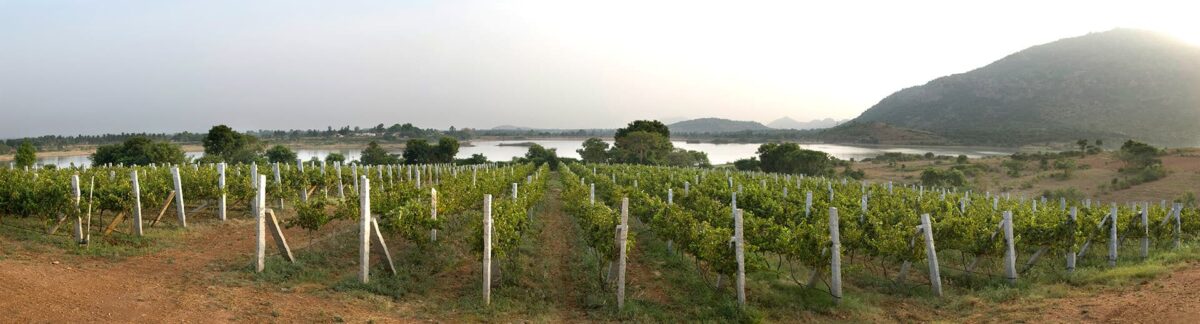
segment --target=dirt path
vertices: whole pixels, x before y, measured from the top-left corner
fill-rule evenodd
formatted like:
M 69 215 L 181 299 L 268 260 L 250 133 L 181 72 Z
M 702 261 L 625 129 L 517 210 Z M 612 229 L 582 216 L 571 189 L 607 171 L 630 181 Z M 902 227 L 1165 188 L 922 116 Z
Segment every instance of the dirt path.
M 586 316 L 580 305 L 582 297 L 580 289 L 571 289 L 579 285 L 572 273 L 576 267 L 573 263 L 579 261 L 574 255 L 579 249 L 574 243 L 575 228 L 570 222 L 562 208 L 561 185 L 558 175 L 554 174 L 551 179 L 544 200 L 544 204 L 536 216 L 542 223 L 541 229 L 538 235 L 538 241 L 542 248 L 538 253 L 538 258 L 545 262 L 544 275 L 550 279 L 547 285 L 550 290 L 549 295 L 558 302 L 559 310 L 558 318 L 552 322 L 578 321 Z
M 240 260 L 251 261 L 254 224 L 248 220 L 231 220 L 223 224 L 214 222 L 194 225 L 177 246 L 155 253 L 116 261 L 67 255 L 61 252 L 28 254 L 0 261 L 0 307 L 0 314 L 5 314 L 5 321 L 22 322 L 178 322 L 281 321 L 288 322 L 331 321 L 337 318 L 360 319 L 395 318 L 396 314 L 379 313 L 352 299 L 332 300 L 302 293 L 294 293 L 249 285 L 227 284 L 222 276 L 223 265 Z M 298 230 L 290 230 L 286 232 L 296 246 L 306 241 Z M 7 249 L 19 242 L 0 242 Z M 328 226 L 319 235 L 333 231 L 336 226 Z

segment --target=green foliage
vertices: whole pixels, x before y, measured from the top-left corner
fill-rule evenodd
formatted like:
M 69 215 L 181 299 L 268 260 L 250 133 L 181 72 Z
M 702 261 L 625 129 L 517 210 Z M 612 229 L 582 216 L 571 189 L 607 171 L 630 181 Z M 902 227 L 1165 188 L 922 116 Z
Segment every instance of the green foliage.
M 384 150 L 376 141 L 371 141 L 365 149 L 361 152 L 360 161 L 361 164 L 370 165 L 386 165 L 398 163 L 399 159 L 395 154 L 391 154 Z M 421 145 L 428 146 L 424 140 L 410 140 L 408 145 Z M 412 141 L 420 141 L 420 143 L 415 143 Z M 408 152 L 408 148 L 406 147 L 406 153 Z M 419 150 L 422 148 L 417 148 L 415 150 Z
M 1065 199 L 1068 201 L 1079 201 L 1085 199 L 1086 195 L 1082 192 L 1075 188 L 1066 188 L 1064 189 L 1047 190 L 1043 192 L 1042 196 L 1046 197 L 1049 200 L 1056 201 L 1061 199 Z
M 760 167 L 764 172 L 770 172 L 792 174 L 803 174 L 811 176 L 832 176 L 836 162 L 834 158 L 826 153 L 818 151 L 802 149 L 795 143 L 767 143 L 760 146 L 757 151 L 759 155 Z
M 248 163 L 257 161 L 261 153 L 263 145 L 254 136 L 238 133 L 231 128 L 225 125 L 218 125 L 211 128 L 202 141 L 204 148 L 205 155 L 204 160 L 211 162 Z
M 736 170 L 743 171 L 761 171 L 761 163 L 756 157 L 752 157 L 748 159 L 742 159 L 736 160 L 733 164 Z
M 544 164 L 548 165 L 551 170 L 558 170 L 559 163 L 559 159 L 556 153 L 556 149 L 547 149 L 538 144 L 532 144 L 529 148 L 526 154 L 525 154 L 523 162 L 531 163 L 538 167 Z
M 1161 153 L 1159 149 L 1144 143 L 1128 140 L 1122 146 L 1116 156 L 1126 164 L 1125 170 L 1130 171 L 1136 171 L 1162 164 L 1161 160 L 1157 158 Z
M 673 147 L 668 137 L 663 136 L 660 132 L 637 131 L 626 132 L 623 136 L 616 138 L 616 143 L 612 153 L 614 162 L 637 164 L 643 164 L 658 165 L 665 164 L 667 155 L 672 151 Z
M 1060 160 L 1055 160 L 1054 164 L 1054 168 L 1060 171 L 1060 173 L 1056 173 L 1052 176 L 1057 179 L 1061 180 L 1065 180 L 1069 179 L 1073 177 L 1074 170 L 1078 168 L 1075 160 L 1069 159 L 1062 159 Z
M 483 154 L 479 153 L 474 153 L 469 158 L 456 161 L 457 164 L 462 165 L 468 165 L 483 164 L 488 162 L 488 159 Z
M 437 145 L 430 145 L 425 139 L 411 139 L 406 142 L 405 150 L 402 155 L 406 164 L 448 163 L 454 161 L 454 157 L 457 153 L 460 145 L 456 139 L 449 137 L 441 137 Z
M 92 165 L 99 165 L 111 164 L 118 165 L 148 165 L 152 163 L 157 164 L 182 164 L 187 162 L 187 158 L 181 147 L 177 144 L 165 142 L 157 142 L 145 137 L 133 137 L 120 144 L 102 145 L 91 155 Z
M 609 158 L 609 152 L 608 152 L 610 145 L 606 142 L 599 138 L 592 137 L 584 141 L 582 145 L 582 148 L 575 151 L 581 156 L 581 160 L 586 163 L 603 163 L 608 162 Z
M 665 164 L 669 166 L 688 167 L 700 167 L 705 168 L 711 166 L 706 153 L 701 151 L 687 150 L 676 148 L 670 152 L 667 156 Z
M 1022 171 L 1026 170 L 1026 165 L 1023 161 L 1015 159 L 1010 159 L 1002 162 L 1001 165 L 1008 170 L 1007 174 L 1012 177 L 1020 177 Z
M 331 152 L 326 156 L 325 161 L 330 164 L 335 163 L 343 163 L 346 161 L 346 157 L 343 154 L 335 152 Z
M 16 167 L 32 167 L 36 162 L 36 151 L 32 144 L 28 140 L 24 140 L 20 145 L 14 158 Z
M 402 154 L 405 163 L 410 164 L 428 163 L 433 158 L 435 151 L 433 146 L 423 139 L 411 139 L 406 142 L 404 150 Z M 387 160 L 382 158 L 377 160 L 373 159 L 373 161 L 379 161 L 379 164 L 388 164 L 382 162 Z M 366 151 L 364 149 L 364 163 L 368 163 L 365 158 Z
M 285 146 L 281 145 L 276 145 L 267 150 L 266 155 L 269 162 L 276 163 L 291 163 L 295 162 L 297 158 L 297 154 L 289 148 Z
M 453 161 L 460 147 L 459 141 L 451 137 L 443 137 L 439 139 L 438 144 L 435 148 L 433 156 L 432 163 L 448 163 Z
M 969 162 L 968 157 L 965 155 L 958 155 L 956 159 L 956 163 L 959 164 L 968 164 Z
M 962 171 L 954 169 L 940 169 L 928 168 L 921 172 L 921 183 L 926 186 L 953 187 L 961 187 L 966 186 L 967 182 L 966 176 Z
M 628 124 L 626 128 L 620 128 L 616 130 L 614 137 L 618 142 L 622 139 L 636 132 L 644 132 L 653 133 L 669 139 L 671 135 L 668 127 L 659 121 L 655 120 L 638 120 Z

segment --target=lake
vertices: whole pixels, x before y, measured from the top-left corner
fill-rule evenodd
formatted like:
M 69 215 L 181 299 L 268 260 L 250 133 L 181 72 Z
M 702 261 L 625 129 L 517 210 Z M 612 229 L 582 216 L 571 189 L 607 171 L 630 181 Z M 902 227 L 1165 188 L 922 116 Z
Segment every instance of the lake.
M 802 148 L 826 152 L 840 159 L 860 159 L 873 157 L 888 152 L 894 152 L 910 154 L 922 154 L 929 152 L 939 155 L 957 156 L 961 154 L 973 158 L 989 156 L 1008 155 L 1018 151 L 1014 148 L 925 146 L 860 146 L 837 144 L 801 144 Z M 517 141 L 473 141 L 470 146 L 461 147 L 456 158 L 465 158 L 477 153 L 482 154 L 492 161 L 507 161 L 524 155 L 529 147 L 512 145 L 529 142 L 536 143 L 550 149 L 556 149 L 560 157 L 580 158 L 576 151 L 581 148 L 582 140 L 521 140 Z M 731 144 L 693 143 L 681 141 L 672 141 L 675 147 L 706 152 L 712 164 L 730 163 L 736 160 L 754 156 L 759 144 L 735 143 Z M 357 160 L 360 155 L 360 150 L 350 149 L 331 150 L 321 149 L 300 149 L 296 151 L 300 159 L 308 160 L 314 157 L 323 158 L 330 153 L 336 152 L 345 155 L 348 160 Z M 85 155 L 77 156 L 49 157 L 39 158 L 38 162 L 42 164 L 69 165 L 73 163 L 77 165 L 90 165 L 90 159 Z M 186 152 L 190 158 L 199 158 L 203 152 Z

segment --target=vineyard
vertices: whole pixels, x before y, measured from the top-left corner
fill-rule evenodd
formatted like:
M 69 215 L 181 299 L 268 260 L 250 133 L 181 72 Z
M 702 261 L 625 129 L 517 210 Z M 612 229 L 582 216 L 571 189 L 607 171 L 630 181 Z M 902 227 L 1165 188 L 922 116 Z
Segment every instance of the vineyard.
M 778 273 L 802 286 L 828 292 L 835 302 L 843 298 L 842 274 L 848 267 L 901 285 L 907 280 L 922 280 L 933 295 L 942 296 L 943 275 L 967 286 L 993 280 L 1015 284 L 1026 274 L 1066 276 L 1080 267 L 1105 267 L 1147 259 L 1153 250 L 1177 249 L 1200 230 L 1200 215 L 1194 206 L 1160 202 L 1123 203 L 1092 201 L 1060 201 L 938 188 L 910 187 L 788 175 L 622 165 L 573 165 L 564 172 L 564 201 L 573 206 L 569 212 L 577 217 L 591 247 L 613 259 L 611 236 L 618 221 L 609 207 L 627 197 L 632 214 L 655 236 L 666 241 L 669 250 L 691 256 L 697 267 L 711 273 L 717 287 L 736 278 L 739 302 L 744 304 L 745 271 Z M 735 219 L 740 217 L 744 223 L 744 237 L 739 237 Z M 914 264 L 927 265 L 914 272 Z M 796 274 L 806 270 L 808 277 Z M 746 253 L 745 261 L 737 254 Z
M 252 268 L 230 267 L 233 273 L 257 273 L 252 280 L 281 284 L 332 271 L 326 283 L 338 289 L 358 289 L 403 300 L 433 293 L 446 277 L 455 278 L 454 297 L 477 301 L 479 309 L 512 309 L 530 301 L 527 278 L 540 267 L 530 259 L 532 246 L 546 244 L 546 220 L 536 218 L 549 200 L 560 206 L 581 246 L 566 257 L 578 267 L 588 297 L 585 307 L 624 314 L 611 319 L 640 319 L 635 313 L 653 306 L 646 298 L 647 286 L 669 289 L 687 285 L 643 274 L 661 260 L 690 271 L 720 304 L 730 304 L 729 318 L 797 319 L 803 310 L 837 309 L 837 305 L 884 286 L 888 294 L 927 296 L 932 299 L 981 287 L 1036 284 L 1047 278 L 1068 278 L 1075 272 L 1141 262 L 1155 253 L 1183 248 L 1200 232 L 1200 216 L 1196 207 L 1166 202 L 1053 201 L 1005 194 L 789 175 L 708 169 L 598 164 L 567 164 L 554 173 L 545 165 L 520 164 L 450 165 L 351 165 L 297 162 L 293 164 L 247 165 L 114 166 L 35 170 L 0 169 L 0 225 L 61 237 L 85 251 L 95 245 L 158 244 L 135 239 L 163 231 L 186 231 L 190 222 L 213 223 L 252 218 L 256 224 L 256 247 L 236 253 L 255 256 Z M 330 237 L 352 243 L 353 247 L 319 243 Z M 308 245 L 289 246 L 298 234 L 308 239 Z M 767 315 L 745 315 L 757 309 L 768 309 Z M 268 254 L 267 243 L 272 237 L 277 248 Z

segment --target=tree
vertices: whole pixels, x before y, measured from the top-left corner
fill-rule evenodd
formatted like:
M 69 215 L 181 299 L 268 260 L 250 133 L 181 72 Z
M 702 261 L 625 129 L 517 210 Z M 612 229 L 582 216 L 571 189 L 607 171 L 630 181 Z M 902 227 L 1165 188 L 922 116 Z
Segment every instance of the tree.
M 611 152 L 611 158 L 615 162 L 638 164 L 666 164 L 667 155 L 671 153 L 673 147 L 670 141 L 670 132 L 667 126 L 658 121 L 638 120 L 631 123 L 626 127 L 617 130 L 614 137 L 614 147 Z
M 1132 140 L 1129 140 L 1123 144 L 1118 152 L 1117 157 L 1121 160 L 1126 163 L 1126 169 L 1139 170 L 1157 165 L 1161 165 L 1162 161 L 1156 157 L 1160 154 L 1158 149 L 1150 145 Z
M 1026 166 L 1025 162 L 1019 160 L 1013 159 L 1008 159 L 1001 163 L 1002 166 L 1008 169 L 1008 175 L 1012 177 L 1020 177 L 1020 172 L 1024 170 Z
M 430 145 L 425 139 L 409 139 L 406 143 L 403 153 L 404 162 L 408 164 L 423 164 L 432 162 L 434 158 L 434 147 Z
M 433 158 L 431 162 L 438 163 L 450 163 L 454 161 L 454 159 L 458 152 L 460 145 L 458 140 L 451 137 L 441 137 L 433 151 Z
M 614 160 L 618 162 L 636 164 L 648 164 L 652 165 L 665 164 L 666 160 L 666 156 L 670 153 L 673 147 L 668 138 L 664 137 L 658 133 L 638 131 L 628 133 L 625 137 L 616 138 L 616 144 L 613 152 Z
M 967 164 L 969 161 L 967 156 L 965 155 L 961 155 L 961 154 L 957 156 L 956 163 L 959 164 Z
M 332 152 L 326 155 L 325 161 L 330 164 L 335 163 L 344 163 L 346 159 L 344 155 L 340 153 L 334 152 Z
M 756 157 L 752 157 L 748 159 L 740 159 L 735 161 L 734 164 L 735 169 L 741 171 L 761 171 L 761 163 Z
M 282 145 L 275 145 L 266 152 L 267 157 L 269 162 L 276 163 L 291 163 L 297 161 L 297 154 L 290 149 Z
M 1080 151 L 1082 151 L 1086 152 L 1086 149 L 1088 145 L 1088 140 L 1084 139 L 1081 139 L 1076 142 L 1076 145 L 1080 147 Z
M 457 164 L 463 165 L 467 165 L 484 164 L 488 162 L 487 158 L 483 154 L 478 153 L 472 154 L 469 158 L 465 159 L 457 160 Z
M 91 156 L 93 165 L 111 164 L 120 165 L 148 165 L 152 163 L 159 164 L 182 164 L 187 162 L 187 157 L 179 145 L 163 141 L 157 142 L 142 136 L 134 136 L 119 144 L 101 145 Z
M 370 165 L 384 165 L 397 163 L 399 160 L 396 155 L 391 154 L 381 147 L 376 141 L 371 141 L 365 149 L 361 152 L 360 163 Z
M 14 158 L 16 167 L 32 167 L 36 161 L 36 150 L 28 140 L 24 140 L 18 148 Z
M 610 145 L 601 139 L 593 137 L 586 140 L 582 143 L 582 148 L 576 151 L 581 157 L 582 161 L 590 163 L 603 163 L 608 162 L 609 156 L 609 152 L 608 152 Z
M 544 164 L 548 164 L 551 170 L 558 170 L 559 160 L 556 153 L 556 149 L 548 149 L 538 144 L 532 144 L 529 148 L 523 159 L 538 166 Z
M 256 137 L 249 135 L 238 133 L 231 128 L 225 125 L 218 125 L 211 128 L 202 141 L 204 147 L 205 157 L 201 160 L 212 162 L 249 163 L 258 160 L 262 150 L 262 146 Z
M 959 170 L 951 170 L 953 169 L 942 170 L 931 168 L 926 168 L 921 174 L 921 181 L 923 185 L 928 186 L 953 187 L 958 187 L 965 186 L 967 182 L 965 174 Z
M 700 151 L 686 150 L 677 148 L 667 155 L 666 164 L 670 166 L 691 167 L 709 167 L 711 166 L 706 153 Z
M 618 140 L 635 132 L 646 132 L 658 134 L 665 138 L 670 138 L 670 132 L 668 127 L 660 121 L 654 120 L 638 120 L 628 124 L 627 127 L 618 129 L 615 134 L 614 138 Z
M 836 160 L 825 152 L 802 149 L 796 143 L 768 143 L 760 145 L 758 152 L 762 171 L 795 174 L 804 174 L 814 176 L 833 176 Z

